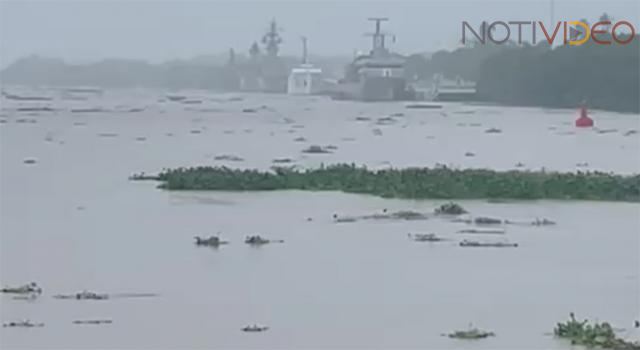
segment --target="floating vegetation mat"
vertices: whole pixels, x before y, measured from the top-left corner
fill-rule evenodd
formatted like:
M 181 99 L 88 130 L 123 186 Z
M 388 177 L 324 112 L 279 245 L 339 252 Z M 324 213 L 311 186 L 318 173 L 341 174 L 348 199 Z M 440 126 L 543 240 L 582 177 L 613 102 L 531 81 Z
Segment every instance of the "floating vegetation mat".
M 498 171 L 483 169 L 453 169 L 445 167 L 429 168 L 384 169 L 374 170 L 347 164 L 338 164 L 315 169 L 299 170 L 284 168 L 276 168 L 272 171 L 231 169 L 227 167 L 199 167 L 168 169 L 155 176 L 146 176 L 134 175 L 132 179 L 150 179 L 162 181 L 161 188 L 172 190 L 217 190 L 240 191 L 263 190 L 325 190 L 372 194 L 388 198 L 477 199 L 495 198 L 508 199 L 556 199 L 624 201 L 640 202 L 640 175 L 626 176 L 592 171 L 569 173 L 564 173 L 537 171 Z

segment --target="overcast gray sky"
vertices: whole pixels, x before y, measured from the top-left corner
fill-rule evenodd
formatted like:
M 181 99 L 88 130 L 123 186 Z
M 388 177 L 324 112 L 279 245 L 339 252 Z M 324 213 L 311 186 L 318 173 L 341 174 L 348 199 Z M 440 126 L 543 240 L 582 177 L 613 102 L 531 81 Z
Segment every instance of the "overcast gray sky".
M 231 47 L 243 52 L 265 31 L 271 18 L 276 18 L 283 31 L 284 42 L 282 52 L 296 55 L 300 52 L 299 36 L 304 35 L 309 38 L 310 50 L 314 54 L 349 55 L 356 49 L 368 49 L 369 41 L 362 35 L 373 27 L 364 19 L 371 16 L 388 16 L 391 20 L 384 29 L 397 35 L 397 41 L 392 46 L 394 50 L 404 53 L 420 52 L 455 47 L 461 36 L 461 20 L 479 23 L 483 20 L 550 20 L 550 0 L 503 0 L 374 1 L 356 0 L 328 1 L 299 0 L 277 1 L 158 0 L 39 0 L 0 0 L 0 63 L 2 67 L 21 56 L 36 54 L 63 58 L 70 61 L 83 62 L 116 57 L 159 61 L 225 52 Z M 638 28 L 640 13 L 640 0 L 603 0 L 595 1 L 555 0 L 555 20 L 595 19 L 604 11 L 616 18 L 630 20 Z

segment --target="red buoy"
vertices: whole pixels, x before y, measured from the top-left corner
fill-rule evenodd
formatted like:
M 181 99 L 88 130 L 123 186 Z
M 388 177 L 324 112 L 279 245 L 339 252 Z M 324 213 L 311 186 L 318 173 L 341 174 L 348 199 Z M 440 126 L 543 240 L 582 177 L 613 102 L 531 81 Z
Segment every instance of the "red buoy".
M 585 106 L 581 106 L 580 111 L 580 116 L 575 122 L 575 126 L 578 127 L 592 127 L 594 126 L 594 122 L 587 114 L 587 110 Z

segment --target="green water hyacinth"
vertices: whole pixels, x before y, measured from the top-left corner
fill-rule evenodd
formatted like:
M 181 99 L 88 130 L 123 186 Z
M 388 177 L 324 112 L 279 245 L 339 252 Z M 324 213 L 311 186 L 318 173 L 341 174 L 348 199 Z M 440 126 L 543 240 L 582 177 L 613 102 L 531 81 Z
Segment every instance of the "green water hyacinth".
M 169 190 L 207 190 L 240 191 L 291 190 L 334 191 L 369 194 L 389 198 L 435 199 L 532 199 L 589 200 L 640 202 L 640 175 L 625 176 L 601 172 L 585 172 L 565 173 L 541 171 L 497 171 L 485 169 L 454 169 L 445 167 L 372 170 L 352 164 L 338 164 L 314 169 L 298 170 L 291 168 L 274 168 L 270 171 L 234 169 L 225 167 L 199 167 L 168 169 L 155 176 L 150 176 L 143 174 L 131 176 L 135 180 L 158 180 L 163 183 L 158 187 Z
M 576 320 L 574 314 L 571 312 L 569 321 L 562 323 L 558 323 L 553 333 L 558 337 L 570 340 L 572 345 L 582 345 L 589 348 L 596 347 L 607 349 L 632 350 L 640 350 L 640 343 L 631 343 L 617 337 L 611 325 L 607 322 L 591 324 L 586 320 L 580 322 Z

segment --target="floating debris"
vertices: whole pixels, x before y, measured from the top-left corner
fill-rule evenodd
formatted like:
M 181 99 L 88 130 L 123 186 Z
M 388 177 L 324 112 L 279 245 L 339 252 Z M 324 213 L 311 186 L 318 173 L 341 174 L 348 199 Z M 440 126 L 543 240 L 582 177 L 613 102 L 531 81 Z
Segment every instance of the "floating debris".
M 435 214 L 457 215 L 460 215 L 468 213 L 462 206 L 458 204 L 453 202 L 449 202 L 449 203 L 442 204 L 441 206 L 435 209 Z
M 244 159 L 240 157 L 233 155 L 220 155 L 214 157 L 214 160 L 218 160 L 235 161 L 244 161 Z
M 466 152 L 464 155 L 467 157 L 474 157 L 475 155 L 475 153 L 471 152 Z
M 90 292 L 85 290 L 74 294 L 62 295 L 54 295 L 53 297 L 57 299 L 65 299 L 86 300 L 105 300 L 109 299 L 109 295 L 107 294 L 99 294 L 94 292 Z
M 255 245 L 257 246 L 272 243 L 284 243 L 284 240 L 272 240 L 266 239 L 258 235 L 251 235 L 253 236 L 248 236 L 246 237 L 244 242 L 247 244 L 251 245 Z
M 457 231 L 457 233 L 466 234 L 505 234 L 506 231 L 503 229 L 479 229 L 473 228 L 475 229 L 464 229 Z
M 618 129 L 596 129 L 596 132 L 599 134 L 614 133 L 618 131 Z
M 198 246 L 204 246 L 217 247 L 221 245 L 228 244 L 228 242 L 227 241 L 223 241 L 217 236 L 211 236 L 208 238 L 202 238 L 198 236 L 194 236 L 195 240 L 196 240 L 195 244 Z
M 356 138 L 350 137 L 345 137 L 341 138 L 341 140 L 347 142 L 351 142 L 356 140 Z
M 296 138 L 292 141 L 299 142 L 306 142 L 307 140 L 303 137 L 298 137 Z
M 200 134 L 201 132 L 201 130 L 194 129 L 189 131 L 191 132 L 189 133 L 194 134 Z
M 21 112 L 51 112 L 55 111 L 55 109 L 48 107 L 19 107 L 21 108 L 17 108 L 16 111 Z
M 340 217 L 336 214 L 334 214 L 333 217 L 334 222 L 339 223 L 347 223 L 356 222 L 358 218 L 354 217 L 350 217 L 344 216 Z
M 321 146 L 317 145 L 312 145 L 307 148 L 301 151 L 304 153 L 317 154 L 321 154 L 332 153 L 331 151 Z
M 589 165 L 589 163 L 588 162 L 584 162 L 582 163 L 576 163 L 576 167 L 588 167 Z
M 624 133 L 624 136 L 630 136 L 636 134 L 638 134 L 639 131 L 634 129 L 630 130 L 629 130 Z
M 45 323 L 33 323 L 27 320 L 22 320 L 24 321 L 14 321 L 6 323 L 3 324 L 3 327 L 9 327 L 13 328 L 16 327 L 26 328 L 43 327 Z
M 545 218 L 541 219 L 537 218 L 536 219 L 532 221 L 522 222 L 507 220 L 504 221 L 505 224 L 524 226 L 552 226 L 557 224 L 553 221 Z
M 470 339 L 468 340 L 477 339 L 481 339 L 494 336 L 496 335 L 492 332 L 489 332 L 477 329 L 478 328 L 472 328 L 465 331 L 456 331 L 446 335 L 450 338 L 461 339 Z
M 391 213 L 387 213 L 386 208 L 382 213 L 378 213 L 370 215 L 365 215 L 360 217 L 342 218 L 342 222 L 346 222 L 355 221 L 356 219 L 373 220 L 425 220 L 429 219 L 429 216 L 423 213 L 407 210 L 403 210 Z M 339 220 L 335 214 L 333 219 Z
M 31 283 L 16 287 L 5 287 L 1 289 L 0 290 L 1 293 L 18 294 L 41 294 L 42 290 L 35 282 L 31 282 Z
M 107 111 L 102 108 L 84 108 L 80 109 L 71 109 L 71 112 L 74 113 L 92 113 L 105 112 Z
M 524 167 L 526 165 L 523 163 L 519 162 L 515 164 L 515 167 L 520 168 L 520 167 Z
M 181 101 L 186 99 L 188 97 L 184 96 L 172 95 L 167 95 L 166 98 L 170 101 Z
M 413 220 L 424 220 L 428 219 L 428 215 L 418 212 L 406 210 L 402 210 L 402 211 L 395 212 L 388 215 L 388 218 L 392 219 Z
M 493 218 L 487 217 L 478 217 L 473 220 L 475 224 L 480 225 L 496 225 L 501 224 L 504 222 L 500 219 Z
M 37 162 L 38 161 L 34 158 L 27 158 L 23 160 L 23 163 L 26 164 L 36 164 Z
M 474 127 L 481 127 L 482 125 L 482 123 L 470 123 L 469 126 Z
M 376 128 L 372 130 L 372 133 L 376 136 L 382 136 L 383 134 L 382 130 L 378 128 Z
M 324 147 L 325 149 L 330 150 L 337 150 L 338 148 L 337 146 L 333 145 L 328 145 Z
M 263 332 L 268 330 L 269 328 L 270 327 L 254 324 L 253 325 L 249 325 L 242 328 L 240 329 L 244 332 Z
M 390 114 L 390 117 L 403 117 L 404 115 L 404 113 L 398 112 L 400 113 L 396 113 Z
M 411 239 L 418 242 L 435 242 L 446 241 L 447 239 L 440 237 L 439 237 L 435 234 L 431 233 L 427 234 L 413 234 L 409 233 L 408 236 Z
M 556 225 L 556 222 L 544 218 L 541 220 L 538 218 L 536 218 L 531 224 L 535 226 L 545 226 Z
M 485 133 L 502 133 L 502 130 L 497 128 L 490 128 L 486 130 L 485 129 Z
M 500 242 L 484 242 L 472 241 L 464 240 L 459 243 L 459 246 L 464 247 L 518 247 L 518 243 Z
M 442 107 L 442 105 L 434 104 L 409 104 L 411 105 L 406 105 L 405 108 L 410 109 L 441 109 Z
M 378 118 L 376 122 L 377 125 L 387 125 L 394 124 L 397 122 L 394 118 L 390 117 L 381 117 L 383 118 Z
M 145 137 L 136 137 L 135 140 L 138 141 L 146 141 L 147 138 Z
M 235 131 L 233 130 L 226 130 L 222 133 L 227 134 L 235 134 Z
M 103 137 L 116 137 L 119 135 L 116 133 L 99 133 L 98 136 Z
M 52 99 L 51 97 L 31 96 L 22 96 L 10 94 L 3 91 L 2 92 L 2 96 L 10 100 L 27 101 L 51 101 Z
M 242 109 L 242 112 L 245 113 L 256 113 L 257 111 L 257 109 L 253 108 L 246 108 Z
M 184 104 L 200 104 L 203 102 L 200 100 L 182 100 L 181 103 Z
M 37 123 L 37 120 L 35 119 L 23 118 L 19 118 L 14 121 L 17 123 L 28 123 L 33 124 Z
M 358 116 L 360 117 L 356 117 L 355 120 L 358 121 L 370 121 L 371 119 L 370 117 L 366 117 Z
M 277 159 L 273 159 L 272 162 L 273 163 L 281 164 L 282 163 L 292 163 L 293 161 L 292 159 L 288 158 L 275 158 Z
M 88 325 L 97 325 L 108 324 L 112 324 L 113 322 L 112 320 L 104 319 L 97 319 L 95 320 L 75 320 L 72 322 L 73 324 Z
M 305 126 L 300 124 L 299 124 L 292 125 L 292 128 L 297 129 L 301 129 L 305 128 Z

